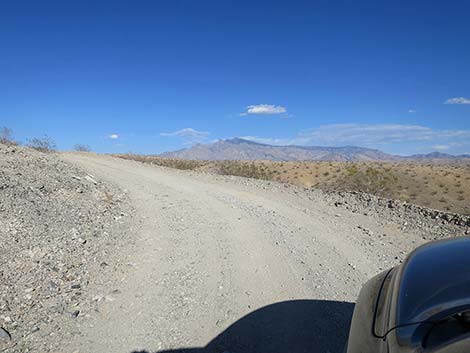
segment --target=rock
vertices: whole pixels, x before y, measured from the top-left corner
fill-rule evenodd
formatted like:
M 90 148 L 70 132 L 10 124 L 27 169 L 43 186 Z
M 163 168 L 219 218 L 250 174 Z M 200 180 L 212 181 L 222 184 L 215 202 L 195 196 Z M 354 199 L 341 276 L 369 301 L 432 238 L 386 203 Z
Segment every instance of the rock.
M 48 287 L 50 288 L 48 289 L 55 290 L 58 288 L 58 284 L 53 281 L 49 281 Z
M 357 228 L 362 230 L 365 233 L 370 236 L 373 235 L 373 232 L 369 229 L 359 225 L 358 227 L 357 225 Z
M 1 327 L 0 328 L 0 342 L 3 341 L 11 341 L 12 338 L 9 332 L 5 329 Z
M 95 185 L 99 184 L 98 183 L 96 180 L 89 175 L 88 175 L 84 178 L 89 181 Z

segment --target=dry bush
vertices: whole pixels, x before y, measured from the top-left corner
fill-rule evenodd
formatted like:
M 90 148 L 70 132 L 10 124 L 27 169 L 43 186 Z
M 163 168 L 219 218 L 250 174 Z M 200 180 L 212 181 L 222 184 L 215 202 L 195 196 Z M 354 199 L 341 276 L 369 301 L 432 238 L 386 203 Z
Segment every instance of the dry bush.
M 80 144 L 76 144 L 74 145 L 74 149 L 75 151 L 84 152 L 91 152 L 92 150 L 90 146 L 88 145 Z
M 208 161 L 190 160 L 177 159 L 169 158 L 165 158 L 154 156 L 150 156 L 131 154 L 123 154 L 119 155 L 113 155 L 120 158 L 133 160 L 146 163 L 167 167 L 172 168 L 184 170 L 193 170 L 208 164 Z
M 55 141 L 51 138 L 49 136 L 45 135 L 44 137 L 38 138 L 33 138 L 28 140 L 27 146 L 41 152 L 46 153 L 50 153 L 56 151 L 57 147 Z
M 6 127 L 1 127 L 0 130 L 0 143 L 5 145 L 12 146 L 18 145 L 18 141 L 17 143 L 13 138 L 13 134 L 12 130 Z
M 222 161 L 217 163 L 219 173 L 223 175 L 233 175 L 238 176 L 258 179 L 269 180 L 273 178 L 273 173 L 265 168 L 261 167 L 255 162 L 231 161 Z
M 342 179 L 338 181 L 338 186 L 345 185 L 346 188 L 371 194 L 378 195 L 383 195 L 391 191 L 393 187 L 397 184 L 398 178 L 392 173 L 369 166 L 364 169 L 360 168 L 356 165 L 353 165 L 346 169 L 346 173 Z

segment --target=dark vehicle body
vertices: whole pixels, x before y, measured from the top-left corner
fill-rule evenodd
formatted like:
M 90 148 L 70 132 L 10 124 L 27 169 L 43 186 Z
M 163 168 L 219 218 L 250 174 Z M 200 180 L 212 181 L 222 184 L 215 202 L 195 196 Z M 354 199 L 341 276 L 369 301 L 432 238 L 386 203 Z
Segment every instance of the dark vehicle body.
M 470 238 L 462 237 L 428 243 L 414 250 L 402 264 L 378 275 L 366 283 L 360 293 L 354 310 L 346 353 L 409 353 L 413 352 L 452 353 L 470 352 Z

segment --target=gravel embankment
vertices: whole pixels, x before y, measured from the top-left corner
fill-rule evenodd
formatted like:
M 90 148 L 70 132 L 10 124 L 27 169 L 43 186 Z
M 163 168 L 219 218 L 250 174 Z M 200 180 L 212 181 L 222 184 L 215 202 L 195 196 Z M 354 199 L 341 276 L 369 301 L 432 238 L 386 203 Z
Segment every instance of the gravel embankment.
M 88 290 L 96 273 L 109 265 L 108 250 L 121 241 L 126 218 L 131 209 L 125 194 L 117 188 L 61 160 L 58 155 L 42 153 L 22 147 L 0 145 L 0 352 L 45 352 L 54 351 L 78 331 L 74 328 L 78 318 L 88 313 L 91 307 Z

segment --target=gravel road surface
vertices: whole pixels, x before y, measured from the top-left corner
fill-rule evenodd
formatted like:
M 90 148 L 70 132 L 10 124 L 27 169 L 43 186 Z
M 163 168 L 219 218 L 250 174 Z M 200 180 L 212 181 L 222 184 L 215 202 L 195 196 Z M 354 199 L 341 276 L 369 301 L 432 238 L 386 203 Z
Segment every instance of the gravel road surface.
M 64 350 L 70 352 L 217 352 L 341 352 L 346 339 L 355 299 L 363 283 L 372 276 L 400 262 L 408 252 L 425 241 L 422 236 L 385 217 L 353 212 L 335 206 L 319 193 L 304 193 L 299 189 L 271 182 L 174 170 L 111 157 L 89 154 L 64 154 L 62 158 L 86 170 L 98 179 L 111 182 L 126 190 L 135 210 L 129 221 L 128 246 L 122 247 L 113 255 L 124 264 L 119 271 L 108 273 L 95 292 L 96 310 L 80 319 L 79 333 Z

